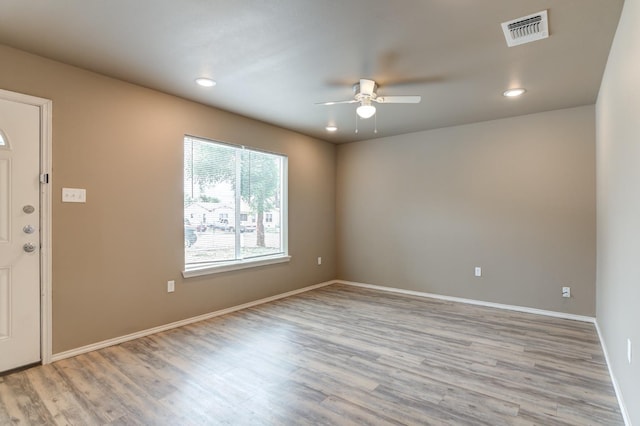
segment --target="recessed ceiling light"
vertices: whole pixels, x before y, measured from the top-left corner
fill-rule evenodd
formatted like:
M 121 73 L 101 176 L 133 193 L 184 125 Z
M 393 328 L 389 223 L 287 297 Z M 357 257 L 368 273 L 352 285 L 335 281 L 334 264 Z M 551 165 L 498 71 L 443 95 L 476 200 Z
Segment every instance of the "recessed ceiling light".
M 525 89 L 521 88 L 513 88 L 515 89 L 510 89 L 505 91 L 503 94 L 503 96 L 508 97 L 517 97 L 525 93 L 526 91 Z
M 216 85 L 216 83 L 214 80 L 207 78 L 197 78 L 195 81 L 197 84 L 203 87 L 212 87 Z
M 338 130 L 339 129 L 335 126 L 329 125 L 330 126 L 326 126 L 326 130 L 329 132 L 334 132 Z

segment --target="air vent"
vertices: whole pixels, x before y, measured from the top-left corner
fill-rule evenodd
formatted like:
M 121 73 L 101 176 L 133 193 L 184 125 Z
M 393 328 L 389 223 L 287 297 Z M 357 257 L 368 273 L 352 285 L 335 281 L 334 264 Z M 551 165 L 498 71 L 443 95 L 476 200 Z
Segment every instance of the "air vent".
M 545 10 L 534 14 L 526 16 L 507 22 L 501 24 L 505 37 L 508 46 L 511 47 L 547 38 L 549 35 L 548 27 L 547 10 Z

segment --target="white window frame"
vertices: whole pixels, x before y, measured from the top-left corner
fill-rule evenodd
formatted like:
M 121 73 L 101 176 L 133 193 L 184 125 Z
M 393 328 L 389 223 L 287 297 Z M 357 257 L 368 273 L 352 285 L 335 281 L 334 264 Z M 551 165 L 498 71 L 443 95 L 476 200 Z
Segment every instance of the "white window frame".
M 262 150 L 244 145 L 240 145 L 189 135 L 185 135 L 183 140 L 187 138 L 224 145 L 240 149 L 247 149 L 253 151 L 276 155 L 282 157 L 281 194 L 281 224 L 280 228 L 281 236 L 282 252 L 272 255 L 261 256 L 257 258 L 239 259 L 223 262 L 198 266 L 187 267 L 186 262 L 182 272 L 183 278 L 188 278 L 220 273 L 289 262 L 291 258 L 288 251 L 288 157 L 283 154 Z M 240 208 L 236 208 L 236 223 L 240 225 Z M 236 242 L 236 250 L 239 249 Z M 238 193 L 237 197 L 241 197 Z

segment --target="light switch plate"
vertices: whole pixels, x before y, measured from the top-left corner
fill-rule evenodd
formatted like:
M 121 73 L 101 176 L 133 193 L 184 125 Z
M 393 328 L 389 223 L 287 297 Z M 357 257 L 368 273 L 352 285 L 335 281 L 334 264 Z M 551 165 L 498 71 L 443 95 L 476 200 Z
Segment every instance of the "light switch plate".
M 86 189 L 72 188 L 62 188 L 62 202 L 81 203 L 86 203 Z

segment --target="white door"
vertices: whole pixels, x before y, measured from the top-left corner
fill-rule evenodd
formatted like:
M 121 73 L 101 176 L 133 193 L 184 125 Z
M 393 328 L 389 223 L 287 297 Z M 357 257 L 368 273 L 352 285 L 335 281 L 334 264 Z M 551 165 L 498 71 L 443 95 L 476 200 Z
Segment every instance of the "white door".
M 0 99 L 0 372 L 40 361 L 40 220 L 39 174 L 40 166 L 40 109 L 36 106 Z

